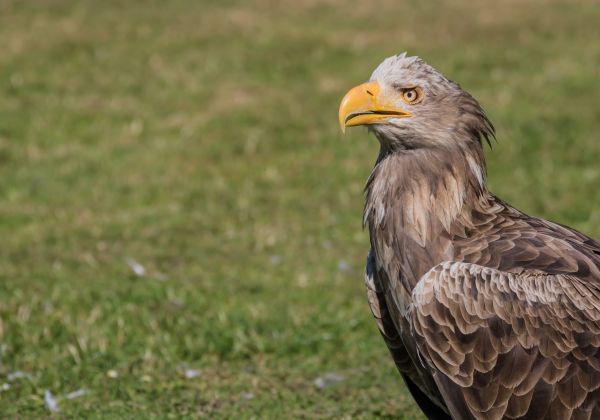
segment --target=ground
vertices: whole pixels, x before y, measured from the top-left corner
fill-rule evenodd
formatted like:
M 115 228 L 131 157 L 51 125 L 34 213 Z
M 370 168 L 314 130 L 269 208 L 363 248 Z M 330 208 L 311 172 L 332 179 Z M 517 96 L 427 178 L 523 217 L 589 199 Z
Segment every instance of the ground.
M 361 227 L 362 189 L 377 153 L 377 142 L 361 127 L 342 137 L 336 122 L 338 102 L 348 89 L 365 80 L 384 57 L 403 51 L 422 56 L 477 97 L 497 127 L 498 141 L 488 153 L 491 190 L 523 210 L 573 226 L 600 238 L 600 124 L 597 27 L 600 16 L 596 1 L 406 1 L 350 2 L 338 0 L 283 2 L 265 0 L 164 2 L 72 1 L 24 2 L 0 1 L 0 311 L 0 412 L 5 417 L 34 418 L 49 415 L 54 401 L 64 417 L 130 418 L 207 417 L 216 418 L 421 417 L 393 366 L 367 307 L 362 278 L 369 237 Z

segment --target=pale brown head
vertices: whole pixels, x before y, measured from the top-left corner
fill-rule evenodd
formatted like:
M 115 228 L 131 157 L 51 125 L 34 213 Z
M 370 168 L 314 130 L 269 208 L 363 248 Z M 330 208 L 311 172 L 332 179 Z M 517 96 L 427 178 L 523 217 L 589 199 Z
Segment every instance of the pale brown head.
M 464 150 L 468 148 L 481 148 L 481 141 L 494 136 L 494 129 L 477 101 L 457 84 L 449 79 L 417 57 L 408 57 L 404 53 L 386 59 L 375 69 L 369 81 L 350 90 L 342 100 L 339 111 L 339 121 L 341 128 L 363 125 L 367 125 L 379 140 L 383 149 L 388 151 L 427 148 L 445 148 L 457 146 Z

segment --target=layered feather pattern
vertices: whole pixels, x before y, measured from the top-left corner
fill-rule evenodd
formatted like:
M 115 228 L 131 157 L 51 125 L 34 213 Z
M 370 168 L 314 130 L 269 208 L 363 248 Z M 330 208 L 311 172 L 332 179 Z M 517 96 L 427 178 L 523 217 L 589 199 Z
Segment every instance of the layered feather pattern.
M 371 244 L 366 273 L 367 295 L 374 317 L 395 362 L 415 399 L 429 418 L 482 419 L 589 419 L 600 418 L 600 243 L 571 228 L 527 215 L 489 193 L 485 181 L 485 163 L 482 144 L 494 137 L 494 129 L 476 100 L 433 68 L 412 57 L 399 56 L 385 61 L 371 77 L 382 84 L 396 85 L 404 80 L 423 87 L 426 96 L 413 125 L 409 119 L 371 127 L 382 147 L 366 188 L 364 223 L 369 229 Z

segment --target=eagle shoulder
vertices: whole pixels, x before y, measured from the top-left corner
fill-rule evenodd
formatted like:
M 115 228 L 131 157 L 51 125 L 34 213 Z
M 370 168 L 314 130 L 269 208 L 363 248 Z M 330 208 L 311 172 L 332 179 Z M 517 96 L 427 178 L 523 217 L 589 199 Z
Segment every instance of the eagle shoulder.
M 560 418 L 600 418 L 600 291 L 592 284 L 574 276 L 531 272 L 511 273 L 471 263 L 445 262 L 434 267 L 422 277 L 412 292 L 413 303 L 410 309 L 411 327 L 420 353 L 426 362 L 453 417 L 459 419 L 485 419 L 516 418 L 525 415 L 529 418 L 546 418 L 552 414 Z

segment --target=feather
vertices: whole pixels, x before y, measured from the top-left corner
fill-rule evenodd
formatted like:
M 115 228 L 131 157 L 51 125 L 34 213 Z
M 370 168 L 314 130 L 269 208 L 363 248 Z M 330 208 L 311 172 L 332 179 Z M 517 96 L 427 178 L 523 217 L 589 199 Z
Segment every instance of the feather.
M 494 127 L 477 101 L 457 85 L 418 58 L 402 54 L 385 59 L 370 78 L 385 86 L 420 86 L 426 97 L 410 117 L 370 126 L 382 148 L 366 185 L 363 223 L 368 227 L 371 243 L 365 279 L 368 301 L 378 327 L 405 382 L 421 408 L 431 418 L 480 419 L 519 418 L 592 418 L 600 416 L 600 243 L 568 227 L 526 215 L 487 191 L 483 144 L 495 139 Z

